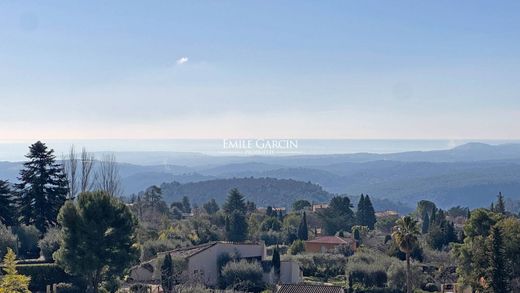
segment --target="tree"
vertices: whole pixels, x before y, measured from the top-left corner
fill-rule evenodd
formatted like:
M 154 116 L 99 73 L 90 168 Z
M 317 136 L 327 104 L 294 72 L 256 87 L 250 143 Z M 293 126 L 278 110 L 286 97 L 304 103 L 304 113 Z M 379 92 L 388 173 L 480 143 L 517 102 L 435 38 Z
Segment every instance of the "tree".
M 498 293 L 506 293 L 510 292 L 510 286 L 509 281 L 511 278 L 508 261 L 505 255 L 505 251 L 503 242 L 502 233 L 499 227 L 494 226 L 491 231 L 490 240 L 490 244 L 489 263 L 490 267 L 489 280 L 489 286 L 493 291 L 491 292 Z
M 7 248 L 7 253 L 4 258 L 4 269 L 5 274 L 0 280 L 0 293 L 31 293 L 28 287 L 30 282 L 30 277 L 18 274 L 16 267 L 16 256 L 14 252 L 11 248 Z
M 228 218 L 229 220 L 229 224 L 227 223 L 225 224 L 229 226 L 227 233 L 227 240 L 234 242 L 241 242 L 245 240 L 247 235 L 248 229 L 248 225 L 246 221 L 245 215 L 238 211 L 234 211 Z
M 78 166 L 78 157 L 73 144 L 69 149 L 69 153 L 65 156 L 64 154 L 62 159 L 63 163 L 64 173 L 66 174 L 68 185 L 68 198 L 73 199 L 78 191 L 78 178 L 77 174 Z
M 292 205 L 292 209 L 295 211 L 299 211 L 304 209 L 309 208 L 311 207 L 311 203 L 309 201 L 305 200 L 296 200 Z
M 370 199 L 368 195 L 364 196 L 365 195 L 361 194 L 360 201 L 359 199 L 356 216 L 357 218 L 357 224 L 359 225 L 366 226 L 370 229 L 373 230 L 376 222 L 375 210 L 374 209 Z
M 139 254 L 136 239 L 136 232 L 137 222 L 130 210 L 123 202 L 103 191 L 81 193 L 78 197 L 76 203 L 68 201 L 60 211 L 58 221 L 62 228 L 62 245 L 54 255 L 55 260 L 67 273 L 78 276 L 83 276 L 89 285 L 89 289 L 94 292 L 98 292 L 100 283 L 120 276 L 128 266 L 132 265 L 138 260 Z
M 25 156 L 30 160 L 24 163 L 24 168 L 20 171 L 19 184 L 16 184 L 18 198 L 17 198 L 21 219 L 25 225 L 30 225 L 34 224 L 43 234 L 49 227 L 56 225 L 56 220 L 59 210 L 65 201 L 68 191 L 67 185 L 68 185 L 62 166 L 56 163 L 56 158 L 52 149 L 48 150 L 47 146 L 43 143 L 38 141 L 29 147 L 29 153 Z
M 183 196 L 182 201 L 182 211 L 185 213 L 191 213 L 191 205 L 188 197 L 187 196 Z
M 161 286 L 164 292 L 168 293 L 172 292 L 175 284 L 174 283 L 174 275 L 173 261 L 171 257 L 170 253 L 167 253 L 165 257 L 161 266 Z
M 276 247 L 273 252 L 272 260 L 272 264 L 274 269 L 274 271 L 277 277 L 279 278 L 280 274 L 280 268 L 281 264 L 280 255 L 278 248 L 279 247 Z
M 223 208 L 224 212 L 229 215 L 236 211 L 240 213 L 245 214 L 247 210 L 243 195 L 237 190 L 239 189 L 233 188 L 235 189 L 231 189 L 225 203 L 224 202 Z
M 121 195 L 122 191 L 121 182 L 121 178 L 119 172 L 119 168 L 114 154 L 106 154 L 100 162 L 99 171 L 97 175 L 97 188 L 111 196 L 116 196 Z
M 239 292 L 260 292 L 264 289 L 263 274 L 262 268 L 258 262 L 248 262 L 246 259 L 238 261 L 229 261 L 222 269 L 221 276 L 222 282 L 224 287 Z
M 302 218 L 298 228 L 298 239 L 303 240 L 308 240 L 308 229 L 306 217 L 306 213 L 304 211 L 302 217 Z
M 424 213 L 424 215 L 422 221 L 422 226 L 421 230 L 422 234 L 424 234 L 428 233 L 430 225 L 430 221 L 428 213 Z
M 394 239 L 395 243 L 402 252 L 406 254 L 406 259 L 407 269 L 406 273 L 407 277 L 407 293 L 411 293 L 412 291 L 411 271 L 410 262 L 410 255 L 417 244 L 418 240 L 419 231 L 417 225 L 417 221 L 409 216 L 405 216 L 397 221 L 392 234 L 392 238 Z
M 337 196 L 332 198 L 329 207 L 317 213 L 318 217 L 321 219 L 326 234 L 330 235 L 334 235 L 338 231 L 342 230 L 346 231 L 350 231 L 352 226 L 354 223 L 354 214 L 351 208 L 352 206 L 348 197 Z
M 506 210 L 505 207 L 505 203 L 504 198 L 501 192 L 499 192 L 499 194 L 497 196 L 497 202 L 495 206 L 493 211 L 501 214 L 505 214 Z
M 211 199 L 211 200 L 204 204 L 203 203 L 203 208 L 208 214 L 212 215 L 218 212 L 219 210 L 219 206 L 215 200 L 216 199 Z
M 7 226 L 14 226 L 16 223 L 16 212 L 15 214 L 16 209 L 12 191 L 9 186 L 7 181 L 0 180 L 0 222 Z
M 81 168 L 80 191 L 83 192 L 91 191 L 92 188 L 95 181 L 91 178 L 93 167 L 94 167 L 95 159 L 94 155 L 91 154 L 87 152 L 85 148 L 82 148 L 81 156 L 80 158 Z

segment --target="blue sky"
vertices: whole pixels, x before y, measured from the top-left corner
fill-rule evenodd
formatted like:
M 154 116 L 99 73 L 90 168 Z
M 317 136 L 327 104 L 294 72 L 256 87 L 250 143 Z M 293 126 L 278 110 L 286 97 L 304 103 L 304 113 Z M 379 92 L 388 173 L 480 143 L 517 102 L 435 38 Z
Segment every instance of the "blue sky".
M 215 138 L 240 137 L 343 138 L 377 138 L 520 139 L 520 17 L 520 1 L 172 1 L 24 1 L 6 0 L 0 2 L 0 138 L 7 140 L 27 139 L 114 138 Z

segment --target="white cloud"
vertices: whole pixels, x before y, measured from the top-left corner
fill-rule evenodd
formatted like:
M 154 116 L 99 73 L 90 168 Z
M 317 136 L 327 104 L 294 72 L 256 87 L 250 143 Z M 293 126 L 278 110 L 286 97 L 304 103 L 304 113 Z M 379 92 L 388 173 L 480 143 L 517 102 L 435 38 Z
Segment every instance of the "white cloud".
M 189 58 L 187 57 L 182 57 L 175 62 L 179 65 L 181 65 L 188 62 L 189 60 Z

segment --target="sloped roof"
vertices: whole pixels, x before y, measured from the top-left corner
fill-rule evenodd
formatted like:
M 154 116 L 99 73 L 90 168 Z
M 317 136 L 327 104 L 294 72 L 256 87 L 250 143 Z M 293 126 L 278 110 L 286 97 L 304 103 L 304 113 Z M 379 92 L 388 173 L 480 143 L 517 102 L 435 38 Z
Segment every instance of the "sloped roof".
M 352 240 L 343 238 L 336 236 L 321 236 L 323 237 L 318 237 L 312 240 L 305 241 L 306 243 L 310 243 L 329 244 L 350 244 Z
M 209 243 L 203 244 L 195 246 L 180 248 L 173 250 L 165 252 L 158 254 L 164 254 L 168 253 L 173 257 L 175 257 L 188 258 L 205 250 L 217 244 L 217 242 L 211 242 Z
M 275 292 L 280 293 L 344 293 L 343 287 L 337 286 L 317 285 L 303 284 L 284 284 Z

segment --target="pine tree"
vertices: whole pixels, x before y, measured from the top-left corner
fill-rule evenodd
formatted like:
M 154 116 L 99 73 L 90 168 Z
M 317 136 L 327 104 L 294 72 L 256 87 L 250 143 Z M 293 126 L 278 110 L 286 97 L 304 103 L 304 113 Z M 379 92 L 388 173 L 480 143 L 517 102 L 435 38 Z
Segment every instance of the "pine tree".
M 248 225 L 245 218 L 244 214 L 243 214 L 238 211 L 234 211 L 229 217 L 229 228 L 225 227 L 228 229 L 227 234 L 228 241 L 235 242 L 241 242 L 245 240 L 247 236 L 248 229 Z
M 364 208 L 365 210 L 365 221 L 364 225 L 368 227 L 369 229 L 373 230 L 377 221 L 375 214 L 375 211 L 370 199 L 369 195 L 366 195 L 365 198 Z
M 235 188 L 231 190 L 230 191 L 226 201 L 223 206 L 223 211 L 224 209 L 225 213 L 229 215 L 236 211 L 241 212 L 239 213 L 245 214 L 247 210 L 243 195 L 238 191 L 239 190 Z
M 421 231 L 423 235 L 424 234 L 428 233 L 430 225 L 430 220 L 429 216 L 427 212 L 425 212 L 424 215 L 422 223 Z
M 308 228 L 306 218 L 306 213 L 304 212 L 302 216 L 302 218 L 300 224 L 298 228 L 298 239 L 303 240 L 308 240 Z
M 0 180 L 0 222 L 7 226 L 14 226 L 16 223 L 16 216 L 15 205 L 12 191 L 11 190 L 7 181 Z
M 504 198 L 501 192 L 500 191 L 497 197 L 497 202 L 494 208 L 494 211 L 498 213 L 505 214 L 506 210 L 505 209 L 505 205 Z
M 61 165 L 56 163 L 54 152 L 52 149 L 48 150 L 47 146 L 43 143 L 39 141 L 29 146 L 29 154 L 25 156 L 29 159 L 24 165 L 24 169 L 20 171 L 19 184 L 16 184 L 18 198 L 17 199 L 20 210 L 21 219 L 25 225 L 30 225 L 34 224 L 41 232 L 45 232 L 48 227 L 55 225 L 59 210 L 64 203 L 68 192 L 68 187 L 66 176 Z
M 173 291 L 174 287 L 174 279 L 173 262 L 171 256 L 169 253 L 167 253 L 161 266 L 161 286 L 164 292 L 166 293 L 170 293 Z
M 490 270 L 489 271 L 489 285 L 493 293 L 506 293 L 510 292 L 510 286 L 509 281 L 511 277 L 507 262 L 501 231 L 499 227 L 495 226 L 492 229 L 490 237 L 491 239 L 489 259 Z

